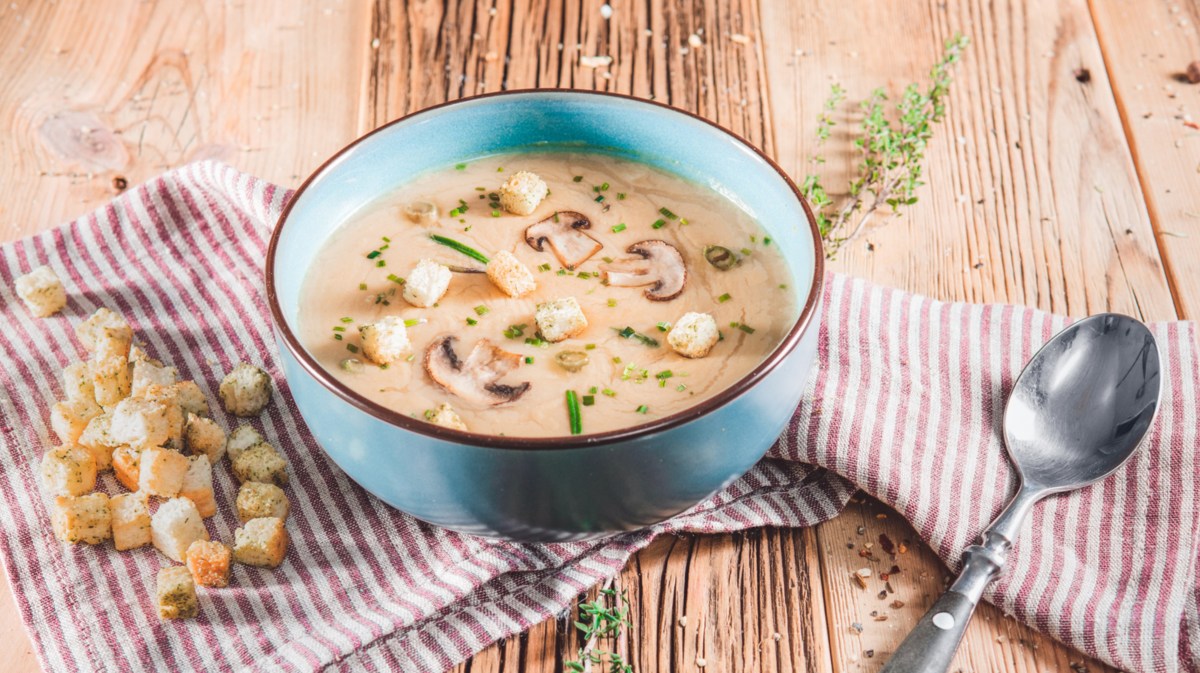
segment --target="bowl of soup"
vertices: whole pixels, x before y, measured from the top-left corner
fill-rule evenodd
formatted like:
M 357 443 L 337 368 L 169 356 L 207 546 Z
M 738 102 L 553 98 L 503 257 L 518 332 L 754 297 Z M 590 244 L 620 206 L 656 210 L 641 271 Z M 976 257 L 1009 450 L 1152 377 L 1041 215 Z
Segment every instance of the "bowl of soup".
M 465 99 L 423 110 L 382 127 L 346 147 L 306 180 L 286 206 L 272 235 L 266 265 L 268 296 L 287 385 L 311 432 L 327 455 L 356 482 L 389 505 L 433 524 L 471 534 L 537 542 L 580 539 L 646 527 L 687 510 L 744 474 L 776 440 L 794 412 L 816 357 L 823 260 L 815 219 L 796 188 L 779 167 L 744 140 L 699 117 L 659 104 L 614 94 L 554 90 L 508 92 Z

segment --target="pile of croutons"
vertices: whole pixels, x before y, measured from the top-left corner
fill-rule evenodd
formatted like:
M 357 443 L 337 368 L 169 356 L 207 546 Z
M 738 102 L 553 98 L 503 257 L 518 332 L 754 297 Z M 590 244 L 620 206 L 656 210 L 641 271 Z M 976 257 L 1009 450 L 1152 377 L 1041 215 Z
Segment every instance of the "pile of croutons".
M 43 486 L 50 497 L 52 526 L 58 540 L 95 545 L 111 539 L 118 552 L 151 545 L 168 558 L 186 566 L 168 566 L 158 572 L 156 593 L 159 615 L 166 620 L 193 617 L 199 612 L 196 586 L 223 587 L 229 584 L 231 562 L 274 569 L 283 561 L 289 540 L 284 526 L 290 504 L 282 488 L 288 481 L 286 460 L 251 427 L 245 424 L 228 435 L 209 415 L 209 404 L 195 381 L 180 380 L 176 369 L 150 357 L 133 342 L 133 330 L 122 316 L 104 307 L 76 327 L 77 338 L 90 355 L 89 360 L 69 365 L 63 372 L 66 399 L 52 406 L 50 424 L 62 444 L 45 452 L 40 463 Z M 240 417 L 256 416 L 271 399 L 271 381 L 263 369 L 242 363 L 223 379 L 218 392 L 225 411 Z M 232 547 L 211 539 L 203 519 L 218 513 L 211 470 L 226 457 L 240 486 L 235 505 L 242 527 L 236 529 Z M 109 469 L 129 492 L 111 496 L 96 490 L 98 473 Z M 50 280 L 45 272 L 39 271 L 39 284 Z

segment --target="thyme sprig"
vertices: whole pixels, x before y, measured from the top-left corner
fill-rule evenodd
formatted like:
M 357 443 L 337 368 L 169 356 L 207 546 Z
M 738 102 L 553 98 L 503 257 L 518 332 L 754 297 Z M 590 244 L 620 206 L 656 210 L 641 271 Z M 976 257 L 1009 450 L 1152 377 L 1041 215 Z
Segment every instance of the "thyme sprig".
M 863 115 L 860 124 L 860 136 L 852 142 L 862 156 L 855 176 L 849 183 L 845 200 L 838 208 L 815 172 L 807 175 L 800 188 L 814 209 L 819 230 L 826 243 L 826 255 L 832 259 L 841 246 L 857 237 L 880 208 L 886 205 L 897 215 L 917 201 L 916 191 L 922 184 L 922 165 L 927 145 L 933 134 L 933 126 L 944 117 L 953 70 L 970 40 L 964 35 L 958 34 L 946 42 L 942 59 L 932 68 L 929 88 L 923 91 L 917 83 L 907 85 L 895 107 L 895 119 L 890 119 L 884 108 L 889 99 L 883 88 L 877 88 L 860 105 Z M 835 122 L 833 116 L 845 98 L 845 90 L 835 83 L 817 121 L 817 146 L 821 147 L 831 136 Z M 825 158 L 818 153 L 810 159 L 815 166 L 824 163 Z
M 578 620 L 573 624 L 581 633 L 584 641 L 577 653 L 578 660 L 564 662 L 564 670 L 576 673 L 586 673 L 592 670 L 592 664 L 600 666 L 609 673 L 633 673 L 634 668 L 615 651 L 597 648 L 599 641 L 610 640 L 615 644 L 623 628 L 632 626 L 629 620 L 630 606 L 626 591 L 613 589 L 610 580 L 594 601 L 581 603 L 578 607 Z

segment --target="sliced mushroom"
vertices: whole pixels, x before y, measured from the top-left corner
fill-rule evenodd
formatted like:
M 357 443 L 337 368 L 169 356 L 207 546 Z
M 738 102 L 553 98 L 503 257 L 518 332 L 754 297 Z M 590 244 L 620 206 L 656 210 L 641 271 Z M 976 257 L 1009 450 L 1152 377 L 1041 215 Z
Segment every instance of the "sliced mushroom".
M 497 382 L 505 375 L 520 365 L 520 355 L 502 350 L 486 339 L 480 339 L 475 345 L 466 360 L 460 359 L 454 348 L 457 337 L 445 336 L 434 341 L 427 349 L 425 355 L 425 368 L 431 378 L 445 389 L 465 400 L 487 406 L 496 406 L 516 400 L 530 388 L 530 382 L 524 382 L 514 386 Z
M 544 245 L 548 242 L 553 252 L 561 264 L 568 269 L 574 269 L 603 248 L 602 244 L 583 231 L 591 227 L 590 221 L 582 214 L 572 211 L 560 211 L 547 218 L 528 227 L 525 232 L 526 243 L 539 252 L 544 250 Z
M 674 246 L 661 240 L 648 240 L 636 243 L 630 246 L 626 251 L 638 257 L 618 260 L 599 266 L 600 270 L 606 274 L 607 283 L 611 286 L 630 287 L 651 286 L 643 292 L 647 298 L 656 301 L 668 301 L 678 296 L 683 290 L 687 277 L 687 270 L 682 256 Z

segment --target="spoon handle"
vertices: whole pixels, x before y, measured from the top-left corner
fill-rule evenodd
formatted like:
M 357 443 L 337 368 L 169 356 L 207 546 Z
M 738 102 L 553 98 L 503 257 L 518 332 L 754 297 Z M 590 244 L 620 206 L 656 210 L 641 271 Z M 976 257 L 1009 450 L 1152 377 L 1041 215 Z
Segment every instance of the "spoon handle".
M 956 580 L 925 614 L 882 669 L 880 673 L 943 673 L 948 669 L 976 606 L 986 586 L 997 577 L 1006 560 L 1008 552 L 1025 518 L 1044 493 L 1036 489 L 1023 485 L 1012 500 L 980 536 L 980 544 L 969 546 L 964 552 L 964 566 Z

